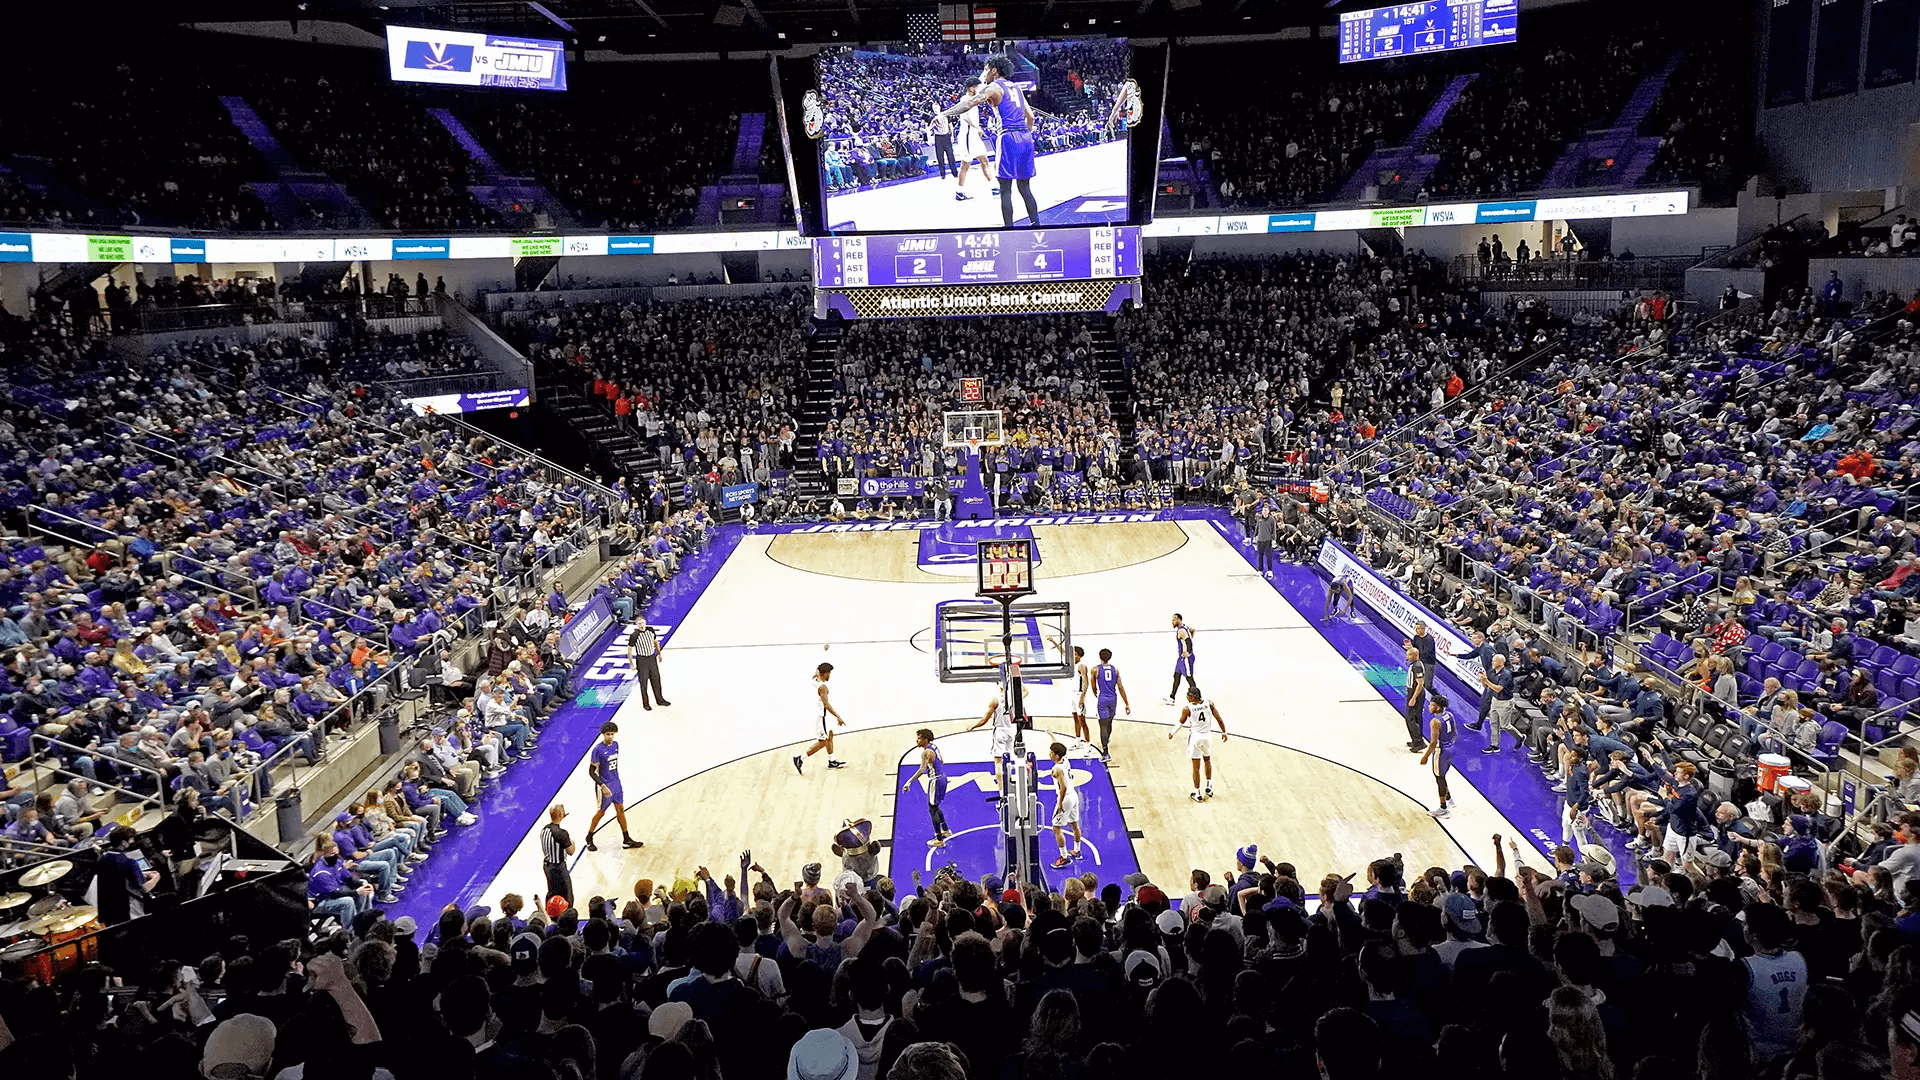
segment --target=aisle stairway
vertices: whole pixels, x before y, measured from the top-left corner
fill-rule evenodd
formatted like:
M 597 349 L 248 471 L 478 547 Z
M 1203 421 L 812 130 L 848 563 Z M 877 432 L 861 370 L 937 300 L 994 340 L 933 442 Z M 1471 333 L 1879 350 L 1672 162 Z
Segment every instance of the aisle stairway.
M 1642 78 L 1631 97 L 1608 127 L 1572 143 L 1547 174 L 1542 187 L 1547 190 L 1592 186 L 1623 187 L 1637 183 L 1650 165 L 1661 141 L 1658 136 L 1638 136 L 1639 129 L 1664 92 L 1669 80 L 1685 56 L 1677 50 Z
M 792 495 L 823 495 L 828 493 L 827 479 L 818 459 L 820 438 L 834 414 L 834 388 L 843 329 L 841 323 L 817 321 L 811 325 L 807 352 L 802 375 L 802 395 L 795 444 L 795 466 L 791 477 Z
M 1129 368 L 1119 346 L 1116 324 L 1112 318 L 1098 319 L 1091 331 L 1094 365 L 1098 376 L 1100 392 L 1104 395 L 1119 431 L 1122 475 L 1127 475 L 1137 458 L 1136 430 L 1138 405 Z
M 1391 201 L 1409 197 L 1422 186 L 1438 164 L 1438 156 L 1424 152 L 1428 141 L 1471 83 L 1478 77 L 1477 72 L 1455 75 L 1438 95 L 1402 145 L 1380 149 L 1370 155 L 1340 189 L 1337 199 L 1348 202 L 1362 200 L 1369 186 L 1378 185 L 1380 199 Z

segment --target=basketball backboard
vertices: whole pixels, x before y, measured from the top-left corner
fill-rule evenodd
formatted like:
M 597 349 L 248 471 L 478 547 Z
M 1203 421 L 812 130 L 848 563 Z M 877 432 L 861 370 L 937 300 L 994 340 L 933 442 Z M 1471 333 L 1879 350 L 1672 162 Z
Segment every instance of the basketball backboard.
M 972 682 L 995 681 L 1001 677 L 1003 657 L 1008 654 L 1002 606 L 998 600 L 947 600 L 935 605 L 934 634 L 939 678 L 943 682 Z M 1065 678 L 1072 675 L 1070 605 L 1064 602 L 1030 601 L 1011 604 L 1012 635 L 1011 656 L 1020 663 L 1022 680 Z
M 977 410 L 973 411 L 948 411 L 943 414 L 943 448 L 957 448 L 999 446 L 1004 444 L 1003 413 L 999 410 Z

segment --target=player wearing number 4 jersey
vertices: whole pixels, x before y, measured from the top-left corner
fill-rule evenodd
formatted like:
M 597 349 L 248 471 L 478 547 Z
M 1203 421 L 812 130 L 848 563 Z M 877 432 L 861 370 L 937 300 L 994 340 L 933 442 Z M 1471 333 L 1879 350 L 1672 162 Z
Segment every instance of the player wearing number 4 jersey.
M 1015 67 L 1006 55 L 994 55 L 987 59 L 979 77 L 981 85 L 970 89 L 960 102 L 944 111 L 950 117 L 960 117 L 984 104 L 991 110 L 999 131 L 995 145 L 996 166 L 1003 221 L 1008 228 L 1015 223 L 1011 192 L 1016 185 L 1026 209 L 1028 225 L 1039 226 L 1038 208 L 1031 186 L 1036 170 L 1033 113 L 1021 88 L 1010 81 Z
M 1212 732 L 1208 726 L 1209 718 L 1217 725 L 1222 743 L 1227 737 L 1224 720 L 1216 706 L 1206 701 L 1197 685 L 1190 685 L 1187 694 L 1187 704 L 1182 710 L 1176 729 L 1169 734 L 1169 740 L 1182 731 L 1187 732 L 1189 756 L 1191 760 L 1193 789 L 1189 798 L 1197 802 L 1213 797 L 1211 756 Z M 1202 775 L 1203 765 L 1205 774 L 1204 794 L 1202 787 Z

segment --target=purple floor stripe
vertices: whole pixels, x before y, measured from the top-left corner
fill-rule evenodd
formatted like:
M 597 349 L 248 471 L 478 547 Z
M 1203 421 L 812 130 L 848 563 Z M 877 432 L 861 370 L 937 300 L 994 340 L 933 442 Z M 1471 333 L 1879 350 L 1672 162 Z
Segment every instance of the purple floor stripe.
M 1480 752 L 1487 743 L 1486 733 L 1463 729 L 1455 762 L 1457 771 L 1531 840 L 1534 851 L 1543 857 L 1561 842 L 1562 799 L 1551 790 L 1551 783 L 1508 738 L 1505 752 L 1491 756 Z M 1275 561 L 1271 585 L 1356 668 L 1371 665 L 1398 669 L 1405 667 L 1400 633 L 1367 620 L 1355 622 L 1325 618 L 1326 578 L 1314 567 Z M 1595 819 L 1596 832 L 1614 856 L 1623 884 L 1632 883 L 1634 861 L 1626 846 L 1628 837 Z M 1239 523 L 1223 510 L 1212 519 L 1249 565 L 1254 565 L 1255 553 Z M 1442 671 L 1442 685 L 1451 701 L 1468 703 L 1453 710 L 1464 721 L 1472 719 L 1479 698 Z M 1405 710 L 1405 694 L 1370 679 L 1376 691 L 1397 709 Z M 1407 792 L 1425 804 L 1432 802 L 1432 791 Z M 1485 839 L 1456 837 L 1478 843 Z
M 540 745 L 530 760 L 512 766 L 500 780 L 484 785 L 473 807 L 479 822 L 470 827 L 455 827 L 416 870 L 405 894 L 385 909 L 391 919 L 412 915 L 422 931 L 429 930 L 449 902 L 464 910 L 476 904 L 496 905 L 498 897 L 484 897 L 481 892 L 498 876 L 515 848 L 528 834 L 566 780 L 585 756 L 603 721 L 617 711 L 618 705 L 568 705 L 553 713 L 540 734 Z M 721 526 L 707 548 L 684 559 L 680 573 L 663 585 L 645 614 L 648 624 L 679 626 L 745 535 L 740 525 Z M 605 688 L 581 678 L 622 635 L 614 633 L 587 654 L 575 668 L 575 692 Z

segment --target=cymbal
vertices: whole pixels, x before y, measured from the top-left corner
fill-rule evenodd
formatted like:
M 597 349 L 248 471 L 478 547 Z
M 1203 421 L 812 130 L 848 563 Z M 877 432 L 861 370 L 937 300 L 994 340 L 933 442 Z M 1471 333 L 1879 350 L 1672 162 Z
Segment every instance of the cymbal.
M 31 894 L 24 892 L 13 892 L 0 895 L 0 912 L 25 905 L 32 899 Z
M 0 940 L 19 937 L 27 933 L 28 920 L 20 920 L 11 922 L 0 924 Z
M 51 929 L 52 933 L 61 934 L 82 928 L 95 921 L 98 915 L 97 909 L 90 906 L 81 906 L 69 909 L 64 909 L 57 914 L 57 920 Z
M 37 917 L 67 906 L 68 902 L 64 897 L 57 895 L 49 895 L 38 898 L 27 909 L 27 916 L 32 917 Z
M 55 931 L 55 927 L 67 917 L 64 909 L 47 913 L 27 921 L 25 925 L 26 932 L 33 935 L 41 936 Z
M 30 868 L 21 875 L 20 884 L 30 888 L 49 884 L 63 877 L 74 869 L 71 860 L 57 860 Z

